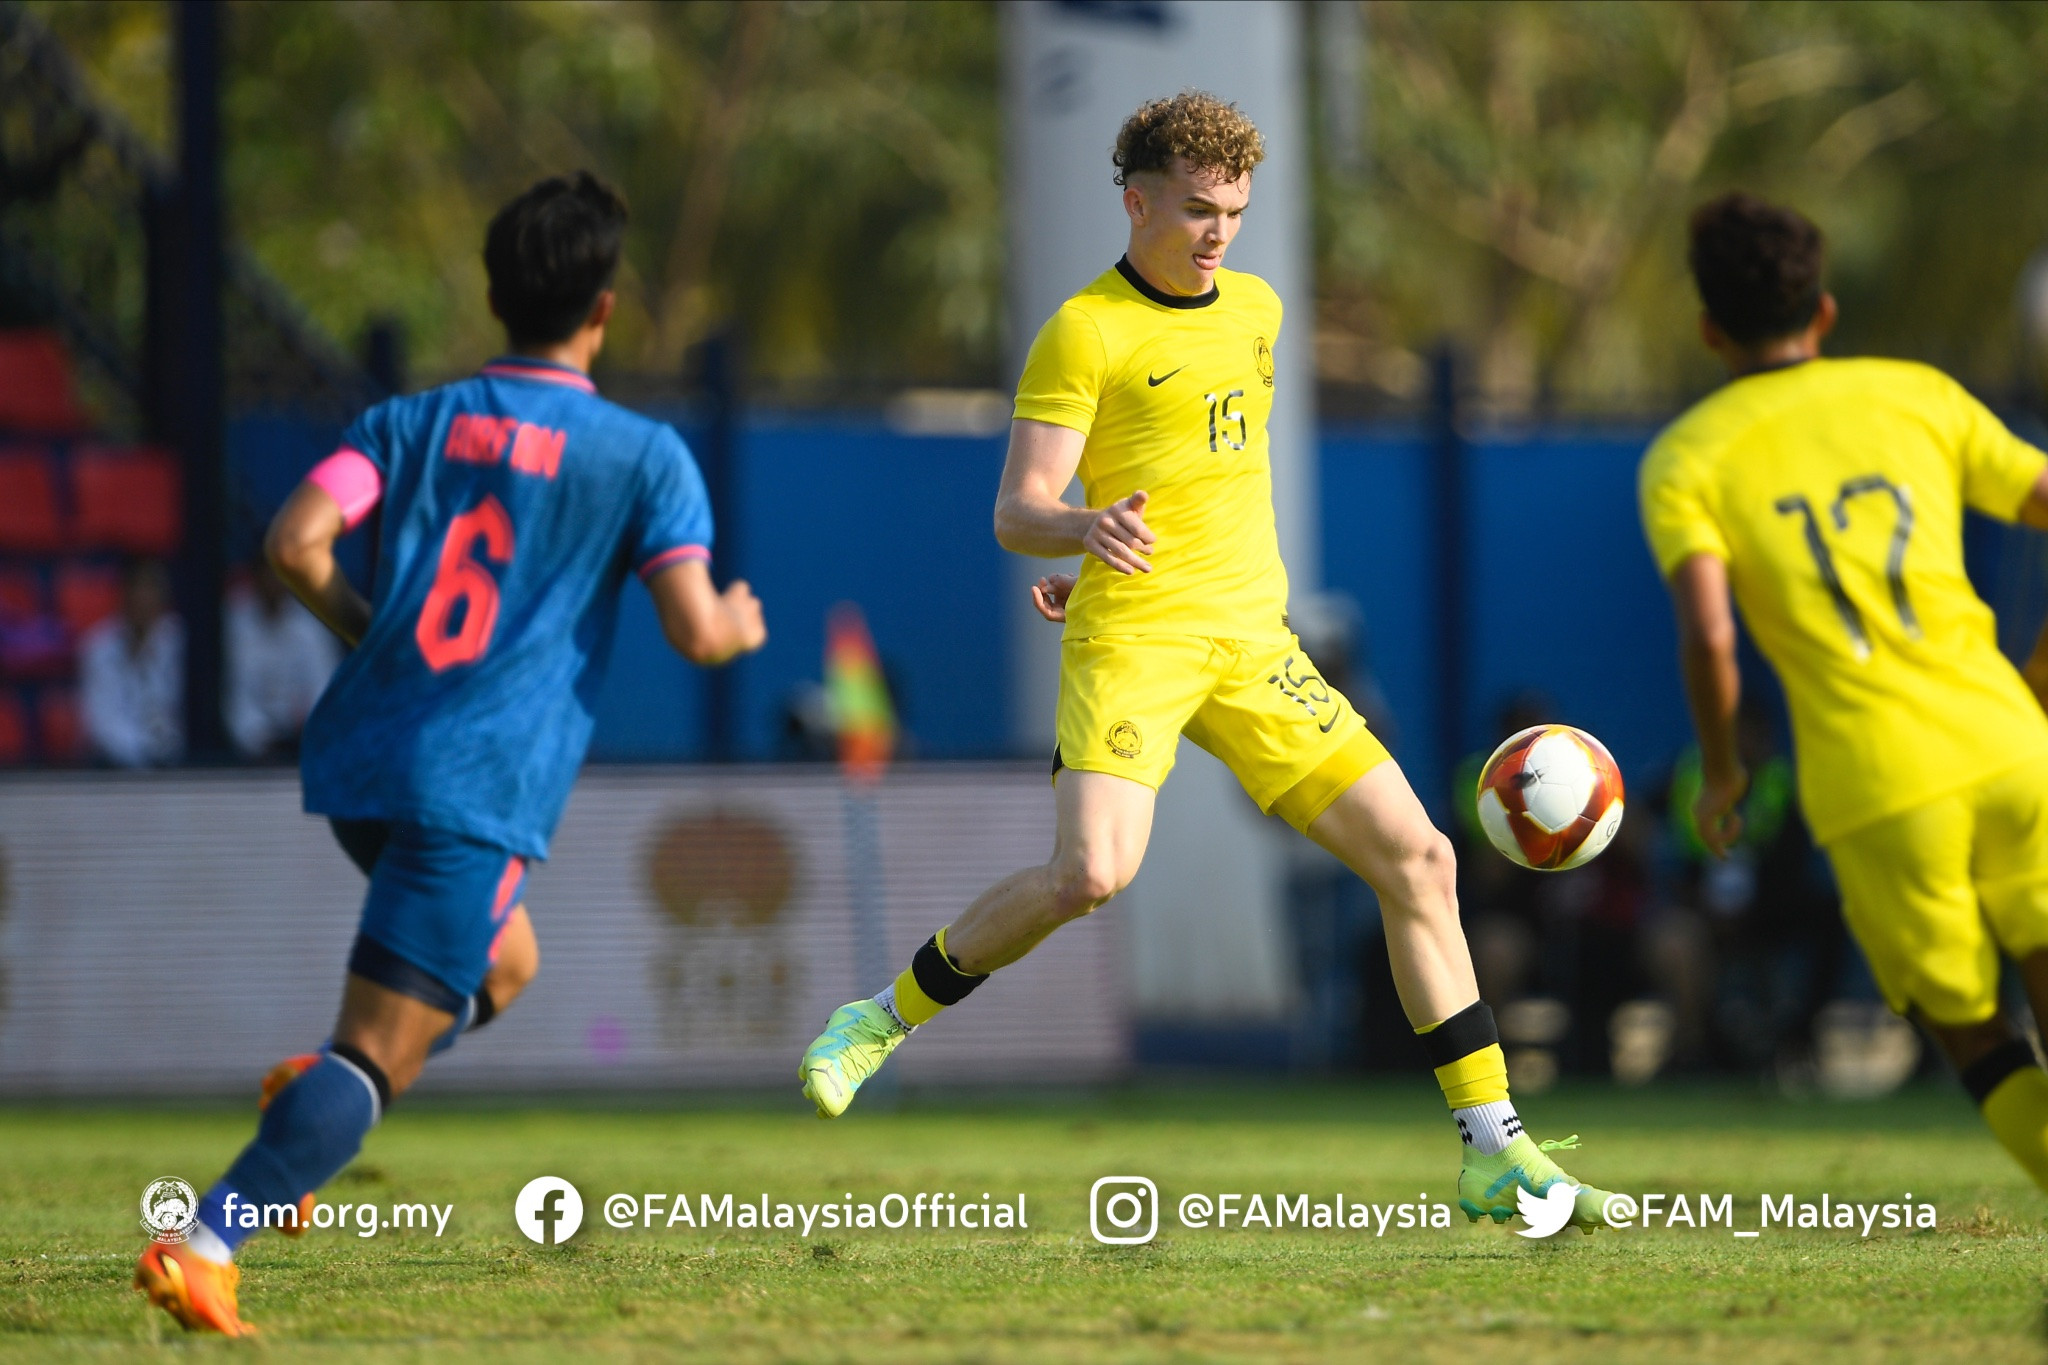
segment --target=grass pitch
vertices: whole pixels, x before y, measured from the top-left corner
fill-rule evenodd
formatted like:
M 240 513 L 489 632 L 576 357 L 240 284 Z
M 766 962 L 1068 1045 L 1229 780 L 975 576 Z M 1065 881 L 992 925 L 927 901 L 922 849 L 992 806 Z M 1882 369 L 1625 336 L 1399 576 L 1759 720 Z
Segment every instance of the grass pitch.
M 1735 1195 L 1736 1227 L 1755 1227 L 1760 1193 L 1936 1204 L 1939 1227 L 1919 1232 L 1768 1231 L 1752 1241 L 1685 1227 L 1531 1241 L 1457 1215 L 1452 1231 L 1184 1230 L 1173 1215 L 1183 1193 L 1258 1193 L 1453 1203 L 1457 1150 L 1439 1100 L 1418 1082 L 1400 1085 L 1228 1087 L 1204 1083 L 986 1102 L 924 1098 L 824 1125 L 778 1097 L 681 1106 L 520 1108 L 423 1100 L 400 1107 L 323 1199 L 456 1204 L 445 1235 L 314 1232 L 298 1244 L 265 1234 L 244 1250 L 243 1312 L 266 1333 L 255 1345 L 189 1339 L 126 1287 L 142 1239 L 134 1206 L 147 1180 L 170 1173 L 204 1186 L 252 1130 L 249 1110 L 17 1107 L 0 1115 L 0 1360 L 215 1359 L 456 1362 L 474 1360 L 939 1361 L 1477 1361 L 1981 1362 L 2043 1359 L 2048 1205 L 1985 1135 L 1963 1097 L 1936 1086 L 1874 1104 L 1793 1103 L 1737 1089 L 1561 1090 L 1527 1106 L 1537 1136 L 1585 1135 L 1570 1168 L 1613 1189 Z M 887 1190 L 1027 1195 L 1028 1231 L 616 1230 L 603 1221 L 607 1193 L 683 1192 L 788 1201 L 876 1200 Z M 1159 1239 L 1144 1247 L 1101 1247 L 1088 1234 L 1087 1191 L 1099 1175 L 1148 1174 L 1162 1191 Z M 571 1178 L 587 1201 L 583 1229 L 565 1246 L 538 1247 L 515 1230 L 513 1195 L 540 1173 Z

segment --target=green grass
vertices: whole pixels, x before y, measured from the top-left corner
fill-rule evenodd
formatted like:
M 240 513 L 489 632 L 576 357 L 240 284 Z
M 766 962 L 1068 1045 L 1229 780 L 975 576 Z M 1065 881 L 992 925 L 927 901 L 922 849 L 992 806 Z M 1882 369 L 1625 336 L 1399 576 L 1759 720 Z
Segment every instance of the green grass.
M 1933 1087 L 1874 1104 L 1792 1103 L 1739 1089 L 1565 1090 L 1528 1105 L 1538 1135 L 1584 1134 L 1570 1167 L 1608 1187 L 1736 1194 L 1739 1225 L 1753 1226 L 1760 1191 L 1934 1202 L 1936 1231 L 1872 1236 L 1774 1230 L 1755 1240 L 1681 1229 L 1530 1241 L 1459 1217 L 1450 1232 L 1184 1231 L 1171 1215 L 1182 1192 L 1232 1190 L 1452 1201 L 1457 1151 L 1439 1102 L 1421 1085 L 1255 1087 L 1193 1083 L 1003 1101 L 911 1099 L 899 1109 L 823 1125 L 780 1100 L 536 1108 L 421 1102 L 401 1107 L 325 1199 L 456 1203 L 447 1235 L 260 1237 L 244 1253 L 243 1311 L 266 1332 L 253 1353 L 267 1360 L 471 1360 L 944 1361 L 1493 1361 L 1981 1362 L 2042 1359 L 2048 1205 L 1994 1145 L 1959 1094 Z M 29 1107 L 0 1112 L 0 1360 L 255 1357 L 242 1344 L 188 1339 L 126 1287 L 141 1240 L 133 1205 L 148 1178 L 174 1173 L 203 1186 L 251 1130 L 247 1110 Z M 616 1232 L 599 1209 L 610 1191 L 768 1192 L 773 1200 L 875 1199 L 887 1190 L 1028 1193 L 1029 1232 Z M 1145 1248 L 1102 1248 L 1087 1235 L 1086 1191 L 1097 1175 L 1150 1174 L 1164 1194 L 1160 1239 Z M 541 1249 L 516 1233 L 509 1208 L 518 1187 L 543 1172 L 575 1180 L 588 1204 L 584 1228 L 569 1245 Z

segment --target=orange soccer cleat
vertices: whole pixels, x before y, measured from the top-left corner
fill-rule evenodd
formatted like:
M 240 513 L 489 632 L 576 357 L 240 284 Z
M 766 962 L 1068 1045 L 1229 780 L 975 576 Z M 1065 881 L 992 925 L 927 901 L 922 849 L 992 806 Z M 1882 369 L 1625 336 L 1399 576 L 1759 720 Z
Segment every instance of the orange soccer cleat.
M 259 1110 L 265 1110 L 282 1089 L 319 1062 L 324 1054 L 317 1052 L 293 1056 L 277 1063 L 266 1073 L 261 1082 L 261 1093 L 258 1105 Z
M 189 1331 L 215 1331 L 231 1338 L 255 1335 L 255 1327 L 239 1318 L 236 1295 L 240 1269 L 233 1264 L 216 1264 L 198 1255 L 183 1243 L 156 1242 L 144 1252 L 137 1265 L 133 1284 L 154 1304 L 162 1308 Z

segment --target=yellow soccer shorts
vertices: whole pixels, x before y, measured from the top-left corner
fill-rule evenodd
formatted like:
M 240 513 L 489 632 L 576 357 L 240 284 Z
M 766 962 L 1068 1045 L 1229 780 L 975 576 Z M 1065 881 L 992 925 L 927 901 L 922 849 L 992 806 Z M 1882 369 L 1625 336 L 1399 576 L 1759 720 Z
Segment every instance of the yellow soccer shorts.
M 1390 755 L 1349 702 L 1324 681 L 1295 638 L 1281 644 L 1174 635 L 1130 635 L 1065 640 L 1062 645 L 1055 767 L 1110 773 L 1158 788 L 1169 774 L 1181 734 L 1228 765 L 1263 812 L 1277 813 L 1303 832 L 1352 784 Z
M 1850 832 L 1827 847 L 1842 892 L 1844 915 L 1892 1009 L 1903 1014 L 1917 1011 L 1933 1024 L 1953 1026 L 1983 1022 L 1997 1011 L 2001 952 L 2017 960 L 2048 946 L 2048 775 L 2029 763 Z

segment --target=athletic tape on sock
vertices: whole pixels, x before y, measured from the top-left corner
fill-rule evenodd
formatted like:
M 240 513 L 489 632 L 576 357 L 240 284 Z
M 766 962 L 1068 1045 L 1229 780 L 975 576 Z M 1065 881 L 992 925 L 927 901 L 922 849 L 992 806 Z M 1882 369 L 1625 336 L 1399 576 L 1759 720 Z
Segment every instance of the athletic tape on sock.
M 972 975 L 961 972 L 944 951 L 943 942 L 946 930 L 941 929 L 916 952 L 910 966 L 900 974 L 890 989 L 894 994 L 889 1010 L 905 1027 L 915 1027 L 927 1022 L 945 1008 L 962 1000 L 987 978 L 986 974 Z
M 1417 1035 L 1433 1068 L 1442 1068 L 1501 1040 L 1492 1011 L 1483 1001 L 1475 1001 L 1469 1006 L 1434 1025 L 1417 1030 Z
M 942 1007 L 957 1004 L 987 979 L 987 974 L 973 975 L 961 971 L 942 949 L 941 942 L 944 931 L 940 930 L 914 955 L 911 969 L 918 986 L 928 998 Z

